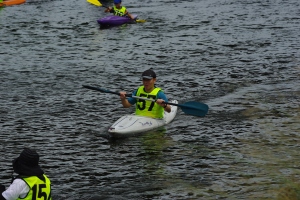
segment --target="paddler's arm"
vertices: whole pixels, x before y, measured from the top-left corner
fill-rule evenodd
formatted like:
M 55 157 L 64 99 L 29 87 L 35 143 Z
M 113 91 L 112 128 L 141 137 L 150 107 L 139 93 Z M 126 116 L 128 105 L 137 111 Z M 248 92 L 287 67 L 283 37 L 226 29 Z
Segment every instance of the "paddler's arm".
M 126 9 L 125 15 L 129 16 L 133 21 L 134 19 L 134 18 Z
M 170 113 L 171 111 L 171 106 L 168 104 L 163 103 L 166 102 L 162 99 L 157 99 L 156 102 L 157 104 L 163 107 L 166 112 Z
M 131 107 L 131 105 L 127 99 L 126 96 L 126 92 L 120 92 L 120 97 L 123 107 L 127 108 Z

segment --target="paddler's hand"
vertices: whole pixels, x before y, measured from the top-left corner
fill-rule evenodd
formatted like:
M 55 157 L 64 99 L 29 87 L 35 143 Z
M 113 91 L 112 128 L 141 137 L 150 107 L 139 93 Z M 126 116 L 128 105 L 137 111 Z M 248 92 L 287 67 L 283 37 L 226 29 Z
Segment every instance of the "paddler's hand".
M 167 104 L 165 104 L 163 99 L 157 99 L 156 102 L 157 104 L 163 107 L 166 105 Z
M 125 100 L 126 98 L 126 92 L 122 92 L 124 91 L 120 92 L 120 98 L 121 100 Z
M 157 99 L 156 102 L 157 104 L 163 107 L 165 111 L 170 112 L 171 112 L 171 106 L 165 103 L 166 102 L 162 99 Z
M 105 11 L 103 12 L 110 12 L 112 9 L 112 7 L 107 7 Z
M 123 107 L 127 108 L 131 106 L 131 105 L 128 101 L 126 97 L 126 92 L 120 92 L 120 97 Z

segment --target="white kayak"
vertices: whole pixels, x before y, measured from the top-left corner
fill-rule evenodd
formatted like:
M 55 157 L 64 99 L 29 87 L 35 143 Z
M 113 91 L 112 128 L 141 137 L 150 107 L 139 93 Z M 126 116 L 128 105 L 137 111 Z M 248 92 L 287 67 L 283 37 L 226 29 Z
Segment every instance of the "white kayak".
M 134 114 L 128 115 L 126 115 L 120 118 L 110 127 L 108 131 L 111 136 L 114 137 L 125 137 L 133 134 L 145 132 L 151 130 L 156 129 L 170 123 L 175 117 L 177 112 L 177 106 L 171 105 L 171 111 L 170 113 L 166 112 L 164 114 L 164 118 L 162 119 L 157 119 L 143 116 L 139 116 Z M 178 104 L 178 100 L 171 100 L 170 103 Z

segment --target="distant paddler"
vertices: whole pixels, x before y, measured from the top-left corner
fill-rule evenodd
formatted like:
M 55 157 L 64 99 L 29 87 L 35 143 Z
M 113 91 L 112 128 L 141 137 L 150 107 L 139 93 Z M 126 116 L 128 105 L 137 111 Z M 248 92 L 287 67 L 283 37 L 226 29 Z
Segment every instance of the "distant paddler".
M 114 2 L 115 6 L 111 7 L 107 7 L 105 11 L 105 12 L 109 12 L 112 13 L 117 16 L 128 16 L 133 20 L 135 19 L 134 16 L 131 15 L 127 10 L 125 6 L 121 6 L 122 1 L 120 0 L 114 0 Z

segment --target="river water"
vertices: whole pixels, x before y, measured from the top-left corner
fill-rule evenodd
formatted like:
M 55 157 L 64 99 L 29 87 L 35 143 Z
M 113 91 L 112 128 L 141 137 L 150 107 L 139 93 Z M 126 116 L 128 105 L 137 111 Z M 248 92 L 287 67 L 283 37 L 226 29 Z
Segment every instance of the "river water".
M 300 108 L 300 63 L 300 0 L 182 0 L 122 1 L 128 10 L 148 22 L 104 29 L 100 29 L 96 20 L 107 15 L 102 7 L 93 6 L 85 1 L 39 0 L 29 0 L 24 4 L 0 9 L 0 138 L 1 146 L 0 171 L 1 183 L 8 186 L 10 182 L 11 162 L 26 146 L 35 148 L 41 156 L 40 164 L 52 182 L 53 199 L 213 199 L 275 199 L 294 194 L 294 185 L 299 184 L 300 164 L 299 148 L 300 138 L 299 112 Z M 124 90 L 130 93 L 141 84 L 139 77 L 143 71 L 151 67 L 158 73 L 157 86 L 162 87 L 169 98 L 176 99 L 181 103 L 193 100 L 206 103 L 210 108 L 208 115 L 203 118 L 186 115 L 179 109 L 174 121 L 162 129 L 123 139 L 108 138 L 107 128 L 120 117 L 134 111 L 122 107 L 118 96 L 82 89 L 83 84 L 97 86 L 116 91 Z M 103 1 L 106 6 L 113 2 Z

